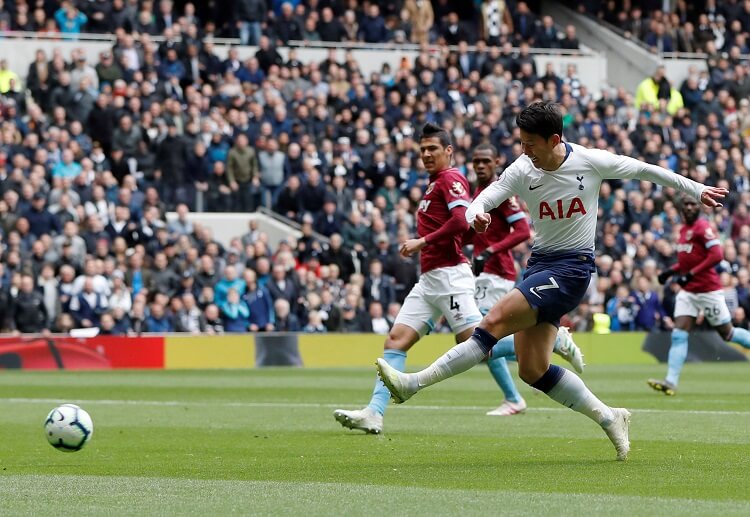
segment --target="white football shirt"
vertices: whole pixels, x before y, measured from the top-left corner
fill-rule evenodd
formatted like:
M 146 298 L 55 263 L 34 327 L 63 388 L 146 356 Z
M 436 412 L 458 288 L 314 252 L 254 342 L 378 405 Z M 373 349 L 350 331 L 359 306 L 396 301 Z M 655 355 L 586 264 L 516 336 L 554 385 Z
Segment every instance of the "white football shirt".
M 705 186 L 666 169 L 624 156 L 597 149 L 588 149 L 576 144 L 566 143 L 568 150 L 567 158 L 556 171 L 544 171 L 534 166 L 530 158 L 524 155 L 516 159 L 495 182 L 481 192 L 466 212 L 466 220 L 472 227 L 477 214 L 488 212 L 515 194 L 526 203 L 531 215 L 535 233 L 533 251 L 543 253 L 586 250 L 594 251 L 599 191 L 602 180 L 610 179 L 633 179 L 646 180 L 679 190 L 699 199 Z

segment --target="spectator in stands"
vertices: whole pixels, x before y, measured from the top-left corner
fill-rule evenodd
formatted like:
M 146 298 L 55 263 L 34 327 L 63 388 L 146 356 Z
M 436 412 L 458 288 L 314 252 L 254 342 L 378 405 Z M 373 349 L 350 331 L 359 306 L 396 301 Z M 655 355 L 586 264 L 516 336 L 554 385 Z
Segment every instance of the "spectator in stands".
M 249 212 L 253 211 L 258 207 L 260 196 L 260 183 L 257 157 L 254 149 L 248 145 L 247 135 L 239 134 L 235 145 L 229 152 L 227 158 L 227 176 L 230 188 L 235 192 L 235 207 L 236 211 Z
M 249 330 L 254 332 L 263 331 L 274 331 L 274 324 L 273 299 L 265 287 L 259 287 L 257 281 L 257 276 L 255 271 L 251 269 L 246 269 L 243 274 L 243 278 L 245 285 L 244 293 L 241 298 L 243 302 L 249 309 Z
M 62 150 L 61 160 L 56 164 L 52 170 L 52 178 L 71 179 L 78 177 L 82 170 L 81 165 L 75 161 L 75 157 L 73 151 L 69 149 Z
M 295 16 L 293 5 L 289 2 L 285 2 L 281 4 L 281 12 L 279 17 L 275 20 L 273 30 L 277 41 L 277 45 L 286 45 L 290 40 L 302 40 L 302 24 L 299 19 Z
M 667 329 L 671 329 L 672 324 L 671 319 L 664 310 L 662 306 L 657 293 L 652 289 L 652 285 L 647 277 L 641 275 L 636 282 L 637 288 L 632 294 L 635 299 L 636 308 L 635 327 L 638 330 L 650 331 L 658 328 L 663 325 Z
M 282 264 L 275 264 L 272 269 L 272 276 L 266 287 L 267 287 L 269 294 L 274 302 L 279 299 L 283 299 L 288 300 L 290 304 L 295 303 L 298 297 L 298 289 L 294 281 L 289 277 L 285 268 Z
M 233 203 L 233 191 L 229 180 L 226 174 L 226 167 L 223 161 L 214 162 L 212 171 L 209 175 L 207 183 L 207 205 L 210 211 L 219 212 L 227 212 L 231 211 Z
M 458 45 L 459 42 L 464 41 L 468 41 L 469 37 L 467 32 L 463 26 L 456 12 L 449 12 L 442 31 L 442 38 L 446 45 Z
M 21 277 L 20 284 L 17 295 L 13 298 L 10 307 L 8 323 L 9 328 L 16 334 L 21 333 L 34 333 L 47 332 L 48 315 L 42 296 L 34 290 L 34 280 L 32 276 L 24 273 Z
M 93 327 L 98 327 L 101 315 L 107 310 L 109 306 L 107 297 L 102 293 L 95 290 L 93 277 L 86 277 L 84 281 L 82 290 L 76 295 L 72 297 L 69 307 L 71 313 L 78 327 L 88 328 Z
M 342 307 L 342 317 L 340 331 L 348 333 L 361 333 L 372 332 L 372 322 L 368 314 L 358 309 L 354 306 L 347 302 Z
M 170 207 L 177 203 L 183 203 L 188 200 L 185 171 L 185 158 L 188 147 L 184 137 L 180 135 L 174 122 L 167 123 L 168 133 L 158 146 L 156 157 L 156 178 L 159 182 L 164 201 Z
M 51 236 L 58 234 L 61 230 L 59 220 L 51 213 L 46 208 L 46 196 L 41 192 L 36 192 L 33 196 L 31 206 L 23 215 L 29 224 L 29 230 L 35 237 L 41 237 L 46 235 Z
M 246 304 L 241 298 L 237 289 L 231 288 L 227 293 L 226 300 L 222 302 L 220 306 L 222 319 L 224 323 L 224 330 L 227 332 L 246 332 L 249 327 L 249 318 L 250 312 Z
M 634 330 L 638 307 L 634 296 L 631 296 L 627 285 L 621 285 L 617 287 L 616 294 L 607 303 L 606 311 L 611 319 L 610 328 L 614 331 Z
M 259 152 L 258 157 L 260 172 L 259 176 L 261 189 L 262 201 L 263 206 L 269 208 L 275 206 L 283 187 L 285 178 L 288 174 L 287 158 L 284 153 L 279 150 L 277 140 L 272 138 L 267 141 L 265 149 Z
M 205 326 L 204 333 L 211 335 L 224 334 L 224 324 L 221 318 L 219 309 L 215 304 L 210 304 L 205 308 L 204 313 Z
M 645 39 L 646 44 L 651 48 L 652 52 L 662 53 L 665 52 L 674 52 L 674 44 L 671 36 L 666 31 L 664 23 L 657 21 L 652 26 L 652 30 L 646 34 Z
M 359 40 L 368 43 L 382 43 L 387 40 L 388 34 L 384 19 L 381 15 L 379 6 L 373 3 L 368 6 L 366 16 L 362 17 L 359 23 L 359 29 L 358 36 Z
M 671 87 L 669 82 L 665 75 L 665 67 L 660 65 L 656 69 L 653 75 L 643 80 L 637 87 L 635 101 L 635 109 L 641 109 L 645 104 L 653 110 L 660 110 L 660 101 L 668 102 L 671 96 Z
M 131 312 L 132 304 L 132 299 L 130 291 L 125 282 L 125 275 L 120 269 L 113 271 L 112 278 L 112 283 L 111 294 L 108 300 L 107 305 L 110 310 L 120 309 L 125 313 Z
M 256 51 L 255 57 L 264 73 L 267 75 L 271 66 L 275 65 L 279 66 L 283 65 L 283 60 L 277 49 L 272 44 L 269 38 L 264 34 L 260 39 L 258 52 Z
M 323 207 L 326 197 L 326 188 L 322 181 L 319 171 L 316 169 L 311 169 L 308 173 L 305 183 L 299 189 L 300 207 L 302 211 L 312 214 L 318 214 Z
M 301 329 L 297 316 L 290 311 L 290 303 L 285 299 L 281 298 L 274 301 L 275 321 L 275 331 L 280 332 L 299 332 Z
M 486 41 L 488 45 L 494 46 L 500 44 L 503 37 L 507 34 L 513 32 L 513 21 L 510 8 L 508 4 L 505 0 L 487 0 L 481 4 L 480 34 L 481 40 Z
M 51 67 L 44 50 L 38 49 L 35 54 L 35 59 L 29 66 L 26 78 L 26 85 L 32 95 L 33 98 L 37 100 L 43 109 L 48 109 L 48 101 L 52 86 Z M 0 72 L 0 90 L 2 90 L 2 72 Z
M 430 42 L 430 32 L 434 24 L 434 13 L 431 2 L 427 0 L 405 0 L 404 7 L 409 14 L 409 19 L 411 23 L 411 35 L 410 39 L 412 43 L 422 44 L 426 44 Z
M 157 252 L 154 257 L 153 269 L 148 288 L 149 292 L 156 292 L 165 294 L 170 298 L 175 295 L 180 286 L 179 277 L 169 265 L 167 255 L 163 252 Z
M 180 298 L 182 305 L 175 315 L 175 332 L 187 332 L 193 334 L 198 334 L 204 331 L 206 326 L 203 313 L 197 306 L 194 295 L 190 293 L 185 293 Z
M 328 332 L 336 332 L 340 330 L 342 319 L 340 308 L 336 305 L 336 301 L 333 294 L 330 290 L 323 290 L 320 295 L 320 302 L 316 307 L 317 310 L 323 324 Z
M 543 16 L 541 25 L 537 29 L 535 37 L 535 46 L 542 48 L 561 48 L 561 43 L 558 37 L 558 32 L 554 25 L 554 21 L 552 16 L 547 15 Z
M 336 203 L 334 199 L 327 197 L 323 205 L 322 213 L 319 214 L 315 221 L 314 226 L 315 231 L 329 238 L 332 234 L 336 233 L 340 234 L 343 230 L 344 224 L 344 218 L 342 214 L 337 211 Z
M 326 327 L 322 323 L 320 315 L 317 311 L 313 310 L 308 313 L 308 320 L 307 324 L 303 327 L 302 331 L 306 333 L 323 333 L 327 332 Z
M 369 314 L 372 324 L 372 330 L 374 333 L 383 335 L 388 334 L 391 326 L 383 314 L 383 305 L 377 301 L 371 301 L 369 304 Z
M 34 274 L 37 279 L 37 289 L 42 295 L 47 313 L 47 325 L 50 329 L 60 313 L 61 305 L 58 294 L 58 280 L 55 275 L 55 269 L 53 265 L 49 263 L 43 263 L 34 268 Z M 2 319 L 0 319 L 0 327 L 2 327 Z
M 138 143 L 142 138 L 142 134 L 140 128 L 133 124 L 133 120 L 129 115 L 125 114 L 120 118 L 118 127 L 114 130 L 112 144 L 114 149 L 122 150 L 125 157 L 128 158 L 135 156 L 138 147 Z
M 560 41 L 560 48 L 570 50 L 578 50 L 580 47 L 580 43 L 577 37 L 576 29 L 574 25 L 570 24 L 565 27 L 565 35 Z
M 88 17 L 77 9 L 73 1 L 69 0 L 62 2 L 62 6 L 55 12 L 54 17 L 61 33 L 72 36 L 80 34 L 84 25 L 88 22 Z
M 241 45 L 258 45 L 262 32 L 262 25 L 265 21 L 268 10 L 267 4 L 265 0 L 239 0 L 233 4 L 234 14 L 234 19 L 237 20 L 237 24 Z
M 230 265 L 224 269 L 223 277 L 214 285 L 214 302 L 221 308 L 226 300 L 230 289 L 234 289 L 240 297 L 245 291 L 245 284 L 242 280 L 238 278 L 236 268 Z
M 518 41 L 527 41 L 532 40 L 536 29 L 536 17 L 530 10 L 526 2 L 521 1 L 517 4 L 513 20 L 513 28 L 515 32 L 515 36 Z
M 152 302 L 149 307 L 149 312 L 144 321 L 144 327 L 143 331 L 154 333 L 168 333 L 174 331 L 174 325 L 171 317 L 167 313 L 164 306 L 157 302 Z
M 117 327 L 116 322 L 112 314 L 107 312 L 107 313 L 102 314 L 98 325 L 99 331 L 99 335 L 122 335 L 121 329 Z
M 363 289 L 363 293 L 365 304 L 369 307 L 373 301 L 381 303 L 381 314 L 382 312 L 382 307 L 386 307 L 396 300 L 394 282 L 393 278 L 383 273 L 383 265 L 380 260 L 374 259 L 369 263 L 369 274 L 366 279 Z

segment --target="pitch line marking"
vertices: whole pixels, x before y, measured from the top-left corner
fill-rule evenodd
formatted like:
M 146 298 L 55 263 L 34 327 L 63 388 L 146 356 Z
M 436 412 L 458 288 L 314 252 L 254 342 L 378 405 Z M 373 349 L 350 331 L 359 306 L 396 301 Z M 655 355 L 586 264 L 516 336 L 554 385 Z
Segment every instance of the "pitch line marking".
M 59 404 L 67 402 L 95 405 L 134 405 L 164 407 L 194 406 L 201 407 L 256 408 L 305 408 L 334 409 L 353 405 L 349 403 L 336 404 L 324 403 L 266 402 L 222 402 L 200 401 L 150 400 L 104 399 L 75 399 L 31 398 L 0 398 L 0 403 L 17 404 Z M 627 408 L 631 411 L 639 413 L 670 413 L 696 415 L 740 416 L 750 416 L 750 411 L 708 410 L 685 410 L 679 409 Z M 482 406 L 401 405 L 398 409 L 422 411 L 484 411 L 488 407 Z M 551 412 L 568 412 L 568 408 L 540 407 L 533 407 L 526 411 Z

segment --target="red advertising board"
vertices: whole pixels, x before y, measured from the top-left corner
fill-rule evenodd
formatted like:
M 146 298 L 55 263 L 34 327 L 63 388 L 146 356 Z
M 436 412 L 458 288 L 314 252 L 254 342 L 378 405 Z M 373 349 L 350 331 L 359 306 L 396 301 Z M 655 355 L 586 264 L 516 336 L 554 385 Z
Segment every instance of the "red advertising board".
M 89 338 L 54 337 L 14 337 L 0 338 L 0 369 L 76 369 L 158 368 L 164 368 L 164 340 L 163 336 L 145 337 L 127 337 L 105 336 Z

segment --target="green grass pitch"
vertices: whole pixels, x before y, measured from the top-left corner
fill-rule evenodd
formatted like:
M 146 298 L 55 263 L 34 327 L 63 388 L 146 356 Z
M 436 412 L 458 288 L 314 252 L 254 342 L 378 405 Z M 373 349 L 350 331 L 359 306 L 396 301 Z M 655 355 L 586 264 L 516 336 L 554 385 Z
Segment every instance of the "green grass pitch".
M 341 428 L 331 416 L 335 407 L 358 408 L 370 397 L 374 370 L 271 369 L 246 371 L 62 372 L 0 372 L 0 515 L 39 515 L 62 512 L 77 515 L 183 515 L 187 514 L 306 515 L 750 515 L 750 366 L 746 364 L 687 365 L 680 394 L 672 399 L 651 391 L 644 380 L 664 374 L 664 366 L 589 366 L 583 378 L 607 403 L 632 409 L 630 461 L 614 462 L 614 449 L 596 424 L 523 387 L 530 408 L 525 415 L 501 418 L 483 415 L 499 403 L 499 393 L 485 369 L 480 367 L 417 395 L 404 406 L 389 408 L 384 436 L 368 436 Z M 94 438 L 82 452 L 60 453 L 46 443 L 41 426 L 46 413 L 58 402 L 76 402 L 91 413 L 95 424 Z

